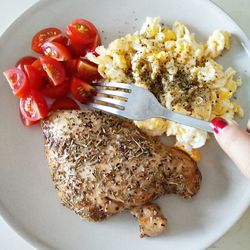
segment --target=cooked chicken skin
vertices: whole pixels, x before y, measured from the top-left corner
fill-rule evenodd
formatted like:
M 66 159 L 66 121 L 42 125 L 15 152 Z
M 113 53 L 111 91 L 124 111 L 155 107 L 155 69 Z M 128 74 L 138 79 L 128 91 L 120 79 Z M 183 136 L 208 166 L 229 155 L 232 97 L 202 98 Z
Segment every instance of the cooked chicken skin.
M 141 231 L 140 236 L 153 236 L 165 230 L 168 222 L 161 213 L 160 208 L 150 202 L 167 193 L 176 193 L 185 198 L 191 198 L 200 189 L 201 175 L 195 162 L 185 153 L 175 148 L 168 147 L 160 143 L 157 139 L 148 137 L 142 132 L 130 121 L 96 111 L 88 110 L 80 111 L 57 111 L 52 113 L 42 124 L 45 141 L 45 151 L 54 183 L 60 197 L 62 204 L 71 209 L 82 217 L 95 221 L 99 221 L 124 210 L 130 210 L 138 219 Z M 157 222 L 157 226 L 153 223 Z
M 146 204 L 141 206 L 140 206 L 132 208 L 130 211 L 138 220 L 139 225 L 140 229 L 140 236 L 141 238 L 145 236 L 155 236 L 159 234 L 165 230 L 167 225 L 167 220 L 163 214 L 162 213 L 159 206 L 155 204 L 149 203 Z

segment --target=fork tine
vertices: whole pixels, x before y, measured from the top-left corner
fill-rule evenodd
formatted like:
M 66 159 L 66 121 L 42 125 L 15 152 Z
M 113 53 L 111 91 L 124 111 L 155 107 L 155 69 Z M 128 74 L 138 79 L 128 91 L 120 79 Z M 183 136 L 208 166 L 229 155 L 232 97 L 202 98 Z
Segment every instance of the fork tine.
M 117 90 L 111 90 L 101 89 L 97 89 L 97 93 L 109 95 L 121 97 L 125 98 L 129 98 L 130 93 L 125 92 Z
M 117 115 L 121 115 L 120 113 L 124 111 L 113 107 L 101 105 L 94 103 L 90 103 L 86 105 L 88 106 L 88 107 L 99 110 L 103 111 Z
M 109 87 L 113 87 L 122 89 L 126 89 L 130 90 L 132 89 L 132 85 L 123 83 L 107 82 L 100 82 L 102 83 L 98 83 L 97 86 Z
M 95 96 L 91 99 L 100 101 L 110 104 L 108 103 L 117 105 L 121 106 L 124 106 L 126 102 L 127 101 L 115 99 L 114 98 L 110 98 L 99 96 Z

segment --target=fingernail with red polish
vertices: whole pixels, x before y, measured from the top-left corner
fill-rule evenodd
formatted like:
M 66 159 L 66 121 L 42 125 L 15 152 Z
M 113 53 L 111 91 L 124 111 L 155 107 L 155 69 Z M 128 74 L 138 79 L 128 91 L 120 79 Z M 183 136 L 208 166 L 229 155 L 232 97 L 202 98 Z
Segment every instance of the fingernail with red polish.
M 214 118 L 211 122 L 211 125 L 215 133 L 218 134 L 220 130 L 221 130 L 228 125 L 228 122 L 224 119 L 220 117 L 218 117 Z

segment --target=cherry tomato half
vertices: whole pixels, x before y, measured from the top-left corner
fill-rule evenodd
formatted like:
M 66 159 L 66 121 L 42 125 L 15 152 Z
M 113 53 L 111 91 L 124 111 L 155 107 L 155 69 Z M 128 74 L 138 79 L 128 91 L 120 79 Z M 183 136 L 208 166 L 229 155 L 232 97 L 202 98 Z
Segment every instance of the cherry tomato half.
M 36 124 L 40 121 L 39 120 L 37 121 L 31 121 L 25 118 L 22 114 L 20 110 L 20 109 L 19 107 L 19 111 L 21 122 L 22 120 L 23 125 L 28 127 Z
M 23 71 L 24 71 L 24 65 L 31 65 L 36 59 L 37 61 L 37 58 L 32 56 L 25 56 L 18 60 L 15 66 Z
M 37 121 L 46 117 L 48 113 L 48 106 L 46 101 L 43 95 L 37 91 L 34 90 L 26 96 L 20 99 L 20 109 L 21 113 L 24 117 L 30 121 Z
M 46 78 L 47 74 L 43 68 L 42 64 L 41 63 L 40 59 L 35 60 L 32 64 L 32 66 L 38 70 L 44 78 L 45 76 Z
M 80 108 L 78 104 L 72 99 L 68 97 L 64 97 L 56 100 L 55 101 L 52 105 L 50 109 L 51 110 L 79 110 Z
M 40 54 L 43 54 L 43 49 L 40 47 L 44 44 L 43 43 L 49 40 L 53 37 L 58 37 L 58 35 L 62 35 L 62 31 L 57 28 L 51 27 L 53 28 L 47 28 L 40 31 L 36 34 L 34 36 L 32 39 L 32 50 Z
M 70 52 L 70 53 L 74 59 L 75 58 L 84 57 L 86 54 L 88 50 L 88 46 L 86 45 L 76 44 L 70 41 L 69 41 L 67 45 L 67 47 Z
M 87 83 L 76 77 L 73 77 L 71 80 L 71 84 L 70 89 L 71 87 L 71 92 L 74 97 L 75 98 L 82 103 L 88 103 L 90 100 L 92 96 L 96 95 L 96 91 L 94 87 Z
M 73 74 L 77 73 L 77 69 L 78 59 L 72 59 L 70 60 L 69 60 L 63 63 L 67 74 L 69 76 L 75 75 Z
M 3 73 L 9 84 L 11 88 L 14 95 L 20 98 L 26 95 L 29 89 L 29 83 L 28 79 L 23 71 L 17 68 L 10 68 L 3 72 Z
M 98 71 L 97 65 L 90 62 L 90 61 L 83 59 L 82 60 L 80 59 L 77 64 L 77 71 L 80 77 L 84 80 L 88 82 L 91 82 L 95 80 L 101 79 L 101 77 Z
M 71 41 L 76 44 L 80 44 L 84 45 L 89 44 L 94 41 L 95 38 L 98 32 L 97 31 L 96 27 L 90 22 L 84 19 L 77 19 L 75 20 L 74 20 L 68 25 L 66 30 L 66 34 Z
M 91 52 L 95 54 L 96 56 L 98 55 L 95 51 L 97 47 L 101 45 L 101 39 L 99 34 L 97 34 L 94 41 L 88 46 L 87 51 L 87 52 Z
M 42 82 L 42 74 L 39 72 L 40 71 L 31 65 L 25 65 L 24 68 L 26 74 L 28 78 L 30 90 L 31 89 L 39 90 L 41 86 Z
M 71 59 L 71 57 L 70 53 L 67 48 L 63 45 L 59 43 L 55 42 L 45 42 L 42 46 L 43 51 L 46 56 L 49 56 L 54 59 L 58 61 L 66 61 L 70 59 Z
M 66 75 L 66 73 L 63 65 L 59 62 L 54 59 L 47 56 L 44 56 L 40 58 L 41 63 L 49 78 L 53 83 L 55 86 L 59 85 L 64 82 Z
M 63 34 L 59 34 L 59 35 L 51 37 L 46 41 L 51 42 L 56 42 L 62 44 L 62 45 L 66 46 L 68 42 L 68 38 L 67 37 L 62 35 Z
M 46 96 L 50 98 L 57 99 L 63 97 L 68 93 L 70 89 L 70 85 L 69 81 L 66 80 L 61 84 L 57 86 L 54 86 L 54 84 L 50 82 L 46 81 L 43 82 L 41 90 L 41 93 Z

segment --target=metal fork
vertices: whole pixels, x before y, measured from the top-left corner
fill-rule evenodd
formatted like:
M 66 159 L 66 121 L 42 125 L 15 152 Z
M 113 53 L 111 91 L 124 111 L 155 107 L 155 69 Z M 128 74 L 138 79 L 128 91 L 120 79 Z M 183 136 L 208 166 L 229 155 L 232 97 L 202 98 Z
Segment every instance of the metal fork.
M 131 84 L 108 82 L 104 82 L 102 83 L 98 83 L 97 88 L 97 95 L 93 97 L 93 101 L 86 106 L 107 112 L 116 115 L 130 119 L 139 121 L 144 120 L 151 118 L 162 118 L 182 124 L 191 127 L 197 128 L 209 132 L 213 132 L 209 122 L 188 116 L 178 113 L 172 111 L 163 107 L 158 101 L 154 95 L 149 91 L 143 88 Z

